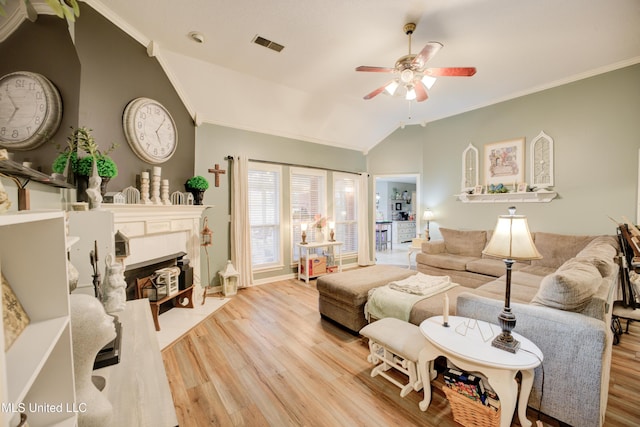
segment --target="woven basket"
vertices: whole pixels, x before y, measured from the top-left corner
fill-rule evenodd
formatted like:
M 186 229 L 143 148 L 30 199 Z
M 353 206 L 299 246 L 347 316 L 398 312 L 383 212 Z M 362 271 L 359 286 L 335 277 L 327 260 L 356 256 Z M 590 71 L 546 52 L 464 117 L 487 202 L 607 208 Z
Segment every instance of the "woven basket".
M 446 386 L 443 386 L 442 389 L 450 403 L 454 421 L 466 427 L 498 427 L 500 424 L 500 408 L 497 412 L 492 408 L 484 405 L 469 398 Z

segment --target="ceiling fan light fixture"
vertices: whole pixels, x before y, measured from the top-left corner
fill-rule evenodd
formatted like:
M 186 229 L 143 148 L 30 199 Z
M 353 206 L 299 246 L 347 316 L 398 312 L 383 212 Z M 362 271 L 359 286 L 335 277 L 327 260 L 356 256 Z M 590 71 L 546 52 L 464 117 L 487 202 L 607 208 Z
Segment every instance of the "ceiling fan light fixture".
M 397 80 L 393 80 L 385 87 L 385 91 L 390 95 L 394 95 L 399 85 L 399 84 Z
M 411 85 L 407 85 L 406 88 L 407 89 L 405 99 L 409 101 L 415 100 L 416 98 L 416 93 L 414 87 Z
M 404 69 L 400 74 L 400 78 L 404 84 L 408 83 L 412 81 L 414 77 L 414 72 L 410 69 Z
M 431 76 L 426 75 L 422 77 L 422 82 L 426 87 L 427 89 L 431 89 L 432 87 L 435 83 L 437 79 L 436 78 Z

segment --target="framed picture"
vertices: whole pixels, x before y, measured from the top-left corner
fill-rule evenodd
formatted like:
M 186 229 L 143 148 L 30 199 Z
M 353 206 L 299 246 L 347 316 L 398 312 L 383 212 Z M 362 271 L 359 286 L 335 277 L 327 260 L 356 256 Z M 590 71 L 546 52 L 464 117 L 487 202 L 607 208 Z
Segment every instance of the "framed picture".
M 483 186 L 481 185 L 476 185 L 474 188 L 473 194 L 482 194 L 483 192 Z
M 395 210 L 398 211 L 402 210 L 402 203 L 400 202 L 396 202 L 395 205 Z
M 519 183 L 517 187 L 517 192 L 526 192 L 527 190 L 527 183 Z
M 511 140 L 484 145 L 484 173 L 485 185 L 501 183 L 506 186 L 513 185 L 514 183 L 524 181 L 525 142 L 525 138 Z

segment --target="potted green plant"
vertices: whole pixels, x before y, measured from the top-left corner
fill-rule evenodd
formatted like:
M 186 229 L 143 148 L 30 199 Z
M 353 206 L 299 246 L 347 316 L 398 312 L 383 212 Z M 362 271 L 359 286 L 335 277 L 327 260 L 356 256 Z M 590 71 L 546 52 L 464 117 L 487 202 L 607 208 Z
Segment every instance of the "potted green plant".
M 204 192 L 209 188 L 209 184 L 207 180 L 203 177 L 198 175 L 191 178 L 185 183 L 185 190 L 193 194 L 194 198 L 194 203 L 197 205 L 202 205 L 203 203 Z
M 101 152 L 94 138 L 91 133 L 93 130 L 85 127 L 74 128 L 71 126 L 72 132 L 68 137 L 66 143 L 66 147 L 61 151 L 52 164 L 53 173 L 69 176 L 72 172 L 75 177 L 78 185 L 78 201 L 84 200 L 88 179 L 92 172 L 93 166 L 93 162 L 96 161 L 98 173 L 102 179 L 101 192 L 104 196 L 106 192 L 106 186 L 110 179 L 116 177 L 118 174 L 117 164 L 107 155 L 117 147 L 117 144 L 112 144 L 106 152 Z M 88 156 L 77 156 L 80 151 L 88 154 Z

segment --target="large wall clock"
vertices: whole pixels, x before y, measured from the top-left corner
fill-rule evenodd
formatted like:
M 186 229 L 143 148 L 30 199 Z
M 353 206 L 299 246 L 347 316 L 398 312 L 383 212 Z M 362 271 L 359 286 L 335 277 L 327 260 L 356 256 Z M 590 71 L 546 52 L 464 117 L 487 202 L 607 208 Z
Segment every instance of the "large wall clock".
M 176 125 L 171 115 L 163 105 L 152 99 L 141 97 L 130 101 L 123 112 L 123 127 L 126 139 L 137 156 L 148 163 L 157 164 L 167 161 L 174 153 L 177 147 L 178 137 Z
M 40 74 L 24 71 L 9 73 L 0 78 L 0 147 L 12 150 L 27 150 L 35 148 L 51 138 L 59 128 L 62 116 L 62 102 L 60 94 L 52 82 Z

